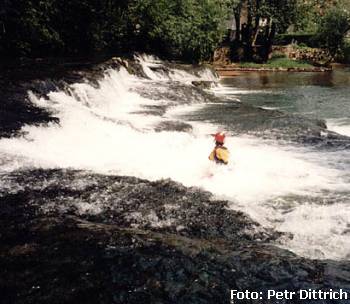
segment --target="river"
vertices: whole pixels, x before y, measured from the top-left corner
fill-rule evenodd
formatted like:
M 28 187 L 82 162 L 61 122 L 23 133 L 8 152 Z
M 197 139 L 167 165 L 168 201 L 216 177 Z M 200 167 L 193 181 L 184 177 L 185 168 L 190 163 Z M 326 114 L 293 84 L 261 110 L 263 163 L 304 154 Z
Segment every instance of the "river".
M 269 109 L 279 109 L 287 112 L 301 114 L 307 117 L 325 119 L 327 123 L 328 128 L 344 135 L 350 135 L 350 105 L 349 101 L 350 87 L 350 69 L 345 68 L 341 69 L 336 69 L 332 72 L 318 73 L 244 73 L 237 73 L 237 77 L 222 79 L 222 85 L 232 89 L 230 93 L 240 97 L 241 101 L 257 106 Z M 256 91 L 250 95 L 251 90 Z
M 1 174 L 5 177 L 24 170 L 42 169 L 46 170 L 55 169 L 80 170 L 89 174 L 101 174 L 107 176 L 133 176 L 153 181 L 169 178 L 188 187 L 197 187 L 213 193 L 216 199 L 228 199 L 230 208 L 244 212 L 264 227 L 283 233 L 274 244 L 307 258 L 342 260 L 350 259 L 350 204 L 349 200 L 350 166 L 349 138 L 350 120 L 350 70 L 337 70 L 330 73 L 239 73 L 231 78 L 218 79 L 209 69 L 178 66 L 163 62 L 153 57 L 137 57 L 146 77 L 131 75 L 125 68 L 107 70 L 102 78 L 93 83 L 87 80 L 68 85 L 63 89 L 53 90 L 44 97 L 28 90 L 28 101 L 50 112 L 59 122 L 22 126 L 21 134 L 0 140 Z M 225 131 L 227 135 L 227 146 L 231 153 L 230 165 L 223 167 L 209 163 L 208 156 L 213 146 L 212 132 Z M 81 214 L 86 213 L 97 214 L 103 209 L 103 202 L 99 199 L 92 202 L 77 200 L 72 201 Z M 9 178 L 4 178 L 1 183 L 1 191 L 14 193 L 26 187 Z M 213 83 L 211 88 L 203 90 L 192 85 L 192 81 L 208 81 Z M 166 225 L 166 221 L 161 222 L 154 216 L 153 225 Z M 49 183 L 60 184 L 60 178 Z M 89 183 L 84 179 L 80 179 L 79 184 Z
M 347 140 L 333 140 L 330 135 L 318 130 L 319 134 L 314 137 L 309 135 L 315 132 L 313 124 L 326 123 L 328 129 L 349 137 L 350 119 L 350 70 L 342 69 L 327 73 L 309 73 L 237 72 L 237 76 L 222 79 L 217 87 L 213 89 L 214 93 L 221 98 L 219 102 L 214 102 L 181 115 L 186 119 L 219 125 L 233 135 L 227 142 L 232 154 L 231 172 L 216 175 L 205 187 L 219 196 L 231 199 L 233 208 L 247 212 L 252 218 L 265 225 L 293 235 L 292 239 L 281 240 L 281 245 L 301 255 L 313 258 L 330 258 L 339 259 L 348 258 L 350 221 L 349 188 L 350 177 L 349 146 Z M 245 105 L 250 105 L 263 111 L 249 109 L 239 112 L 233 103 L 237 101 Z

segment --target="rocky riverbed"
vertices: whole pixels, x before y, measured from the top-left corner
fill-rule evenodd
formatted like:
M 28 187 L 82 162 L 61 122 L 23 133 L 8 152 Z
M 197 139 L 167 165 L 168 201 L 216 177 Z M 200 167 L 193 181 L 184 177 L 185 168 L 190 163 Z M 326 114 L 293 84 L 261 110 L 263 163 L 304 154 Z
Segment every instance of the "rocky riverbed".
M 267 243 L 280 236 L 278 232 L 266 230 L 242 213 L 227 210 L 227 202 L 213 200 L 210 194 L 194 188 L 186 188 L 168 179 L 154 182 L 128 177 L 115 177 L 76 171 L 44 170 L 19 172 L 2 176 L 6 186 L 1 193 L 1 286 L 3 303 L 137 303 L 141 301 L 145 303 L 229 303 L 230 289 L 260 291 L 265 292 L 269 289 L 297 291 L 302 288 L 341 288 L 350 290 L 350 265 L 346 262 L 319 261 L 304 259 Z M 268 301 L 257 301 L 253 303 L 268 303 Z

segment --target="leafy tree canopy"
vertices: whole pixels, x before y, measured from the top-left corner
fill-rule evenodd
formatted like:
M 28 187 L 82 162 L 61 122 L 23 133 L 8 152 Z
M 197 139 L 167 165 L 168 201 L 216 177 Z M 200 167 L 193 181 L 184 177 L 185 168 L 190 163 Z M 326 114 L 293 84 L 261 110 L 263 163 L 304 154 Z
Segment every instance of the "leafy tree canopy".
M 219 44 L 223 37 L 225 21 L 229 12 L 228 6 L 232 1 L 208 0 L 178 0 L 174 1 L 160 0 L 141 0 L 136 2 L 133 10 L 133 14 L 140 28 L 140 35 L 147 43 L 149 49 L 157 49 L 161 52 L 177 57 L 197 60 L 209 58 L 215 47 Z
M 125 50 L 123 51 L 145 50 L 171 56 L 193 60 L 199 60 L 209 58 L 213 50 L 220 42 L 224 33 L 224 23 L 229 12 L 228 8 L 235 0 L 88 0 L 44 0 L 40 1 L 2 0 L 0 6 L 0 55 L 18 56 L 86 55 L 108 50 L 112 51 Z
M 266 62 L 272 49 L 272 44 L 276 33 L 284 33 L 289 26 L 294 22 L 296 16 L 297 0 L 242 0 L 233 6 L 237 29 L 235 39 L 232 46 L 232 56 L 234 60 L 242 60 L 249 61 Z
M 327 13 L 322 17 L 315 37 L 319 45 L 320 46 L 328 49 L 333 58 L 341 51 L 344 46 L 344 39 L 346 34 L 350 29 L 350 15 L 349 11 L 342 6 L 338 5 L 327 11 Z

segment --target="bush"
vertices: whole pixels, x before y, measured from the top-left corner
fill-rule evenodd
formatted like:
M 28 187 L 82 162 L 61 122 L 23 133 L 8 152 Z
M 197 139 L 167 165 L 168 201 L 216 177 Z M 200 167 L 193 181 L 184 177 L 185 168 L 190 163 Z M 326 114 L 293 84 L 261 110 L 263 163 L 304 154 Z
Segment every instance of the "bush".
M 316 34 L 315 39 L 320 47 L 327 48 L 332 57 L 335 57 L 341 50 L 344 46 L 344 39 L 346 34 L 350 29 L 350 17 L 349 13 L 345 10 L 339 7 L 334 7 L 328 11 L 323 18 L 322 18 Z
M 276 35 L 274 42 L 277 45 L 288 45 L 293 43 L 302 44 L 306 46 L 313 47 L 314 45 L 314 33 L 287 33 L 289 34 L 284 34 Z
M 350 64 L 350 41 L 346 41 L 337 59 L 338 60 L 343 63 Z
M 305 49 L 309 47 L 304 43 L 300 43 L 295 46 L 300 49 Z
M 274 52 L 273 52 L 271 56 L 271 59 L 275 59 L 286 58 L 286 54 L 282 52 L 278 51 Z

